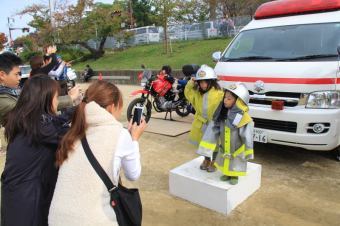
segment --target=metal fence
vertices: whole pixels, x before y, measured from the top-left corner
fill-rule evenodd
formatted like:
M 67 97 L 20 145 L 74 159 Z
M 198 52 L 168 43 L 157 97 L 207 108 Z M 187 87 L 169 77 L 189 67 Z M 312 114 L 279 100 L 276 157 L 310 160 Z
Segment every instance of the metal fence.
M 172 41 L 197 40 L 213 38 L 220 37 L 232 37 L 236 35 L 244 26 L 250 22 L 252 18 L 248 16 L 249 17 L 243 17 L 229 18 L 221 19 L 213 21 L 206 21 L 198 23 L 186 24 L 173 24 L 168 27 L 168 38 Z M 119 48 L 124 48 L 128 46 L 132 46 L 146 44 L 162 42 L 164 38 L 164 31 L 162 27 L 148 26 L 146 27 L 142 27 L 126 30 L 133 34 L 129 39 L 124 42 L 119 42 L 113 37 L 108 37 L 105 43 L 104 48 L 114 49 Z M 91 47 L 96 48 L 99 44 L 94 40 L 89 40 L 88 42 Z

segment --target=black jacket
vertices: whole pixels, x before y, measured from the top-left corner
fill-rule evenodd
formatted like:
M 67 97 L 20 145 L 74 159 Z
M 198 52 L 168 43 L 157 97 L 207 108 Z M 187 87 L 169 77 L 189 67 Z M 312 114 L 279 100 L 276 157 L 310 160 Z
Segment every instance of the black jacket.
M 4 171 L 1 177 L 1 226 L 44 226 L 48 225 L 48 213 L 54 190 L 58 174 L 58 170 L 55 166 L 55 153 L 61 138 L 68 131 L 68 117 L 60 117 L 44 115 L 41 122 L 41 131 L 43 135 L 38 145 L 33 145 L 28 138 L 22 134 L 18 134 L 8 146 L 5 167 Z
M 52 53 L 54 54 L 51 54 L 52 60 L 50 63 L 42 67 L 36 69 L 32 69 L 30 73 L 30 75 L 31 77 L 38 74 L 44 74 L 48 75 L 49 72 L 55 68 L 58 64 L 57 58 L 56 54 Z

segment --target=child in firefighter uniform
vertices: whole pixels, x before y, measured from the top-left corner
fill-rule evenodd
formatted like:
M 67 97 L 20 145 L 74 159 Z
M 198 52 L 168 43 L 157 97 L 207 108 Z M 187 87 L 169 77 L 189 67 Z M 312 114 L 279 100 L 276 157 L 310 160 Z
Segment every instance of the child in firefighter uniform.
M 253 146 L 253 122 L 248 113 L 249 94 L 247 88 L 241 83 L 237 83 L 224 88 L 225 91 L 223 100 L 217 109 L 214 115 L 213 120 L 208 126 L 199 145 L 199 151 L 201 155 L 210 156 L 217 146 L 218 152 L 215 165 L 223 174 L 220 180 L 228 181 L 233 185 L 238 183 L 238 176 L 246 176 L 247 164 L 247 160 L 253 159 L 254 155 Z
M 185 87 L 184 93 L 186 98 L 192 105 L 196 111 L 189 136 L 189 142 L 198 147 L 199 144 L 208 124 L 212 119 L 213 115 L 223 98 L 223 92 L 220 88 L 217 82 L 217 76 L 213 69 L 213 68 L 203 64 L 197 72 L 195 77 L 190 80 Z M 216 169 L 214 165 L 214 160 L 218 152 L 210 157 L 206 157 L 200 167 L 201 170 L 206 170 L 209 172 L 214 172 Z

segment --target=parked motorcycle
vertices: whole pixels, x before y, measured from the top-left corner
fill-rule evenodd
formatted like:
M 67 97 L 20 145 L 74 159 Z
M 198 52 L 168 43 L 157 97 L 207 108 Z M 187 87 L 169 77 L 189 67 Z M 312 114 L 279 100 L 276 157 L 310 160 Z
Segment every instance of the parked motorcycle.
M 170 115 L 170 120 L 174 120 L 172 118 L 171 112 L 174 111 L 180 116 L 183 117 L 187 116 L 192 113 L 193 109 L 191 105 L 184 96 L 184 92 L 185 86 L 188 80 L 190 80 L 191 76 L 196 74 L 197 70 L 199 69 L 199 65 L 183 65 L 182 71 L 184 75 L 184 79 L 177 80 L 178 85 L 177 85 L 176 89 L 172 89 L 172 84 L 168 81 L 165 75 L 161 74 L 152 77 L 148 80 L 146 82 L 142 82 L 143 89 L 137 90 L 131 93 L 132 97 L 141 94 L 139 98 L 134 99 L 129 105 L 127 111 L 127 119 L 130 120 L 133 116 L 134 109 L 136 106 L 143 107 L 143 114 L 146 122 L 150 121 L 152 106 L 156 112 L 166 112 L 165 119 L 167 119 L 168 112 Z

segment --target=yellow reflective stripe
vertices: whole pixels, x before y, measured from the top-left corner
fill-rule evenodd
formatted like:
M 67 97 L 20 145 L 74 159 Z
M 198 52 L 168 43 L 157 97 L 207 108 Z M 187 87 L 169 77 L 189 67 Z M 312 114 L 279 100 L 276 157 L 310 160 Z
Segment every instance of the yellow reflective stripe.
M 224 154 L 225 154 L 229 155 L 230 153 L 230 139 L 231 135 L 230 132 L 231 134 L 230 128 L 225 126 L 224 128 L 225 130 L 224 137 L 225 135 L 224 140 Z M 230 160 L 227 157 L 226 159 L 225 157 L 222 171 L 223 175 L 225 171 L 229 171 Z
M 230 171 L 229 168 L 229 164 L 230 160 L 229 159 L 225 159 L 224 162 L 223 166 L 218 165 L 216 161 L 215 164 L 214 164 L 217 169 L 221 172 L 222 172 L 222 174 L 229 176 L 245 176 L 246 174 L 246 172 L 238 171 Z M 226 167 L 227 165 L 227 169 Z
M 207 142 L 205 141 L 201 141 L 200 144 L 201 147 L 214 151 L 216 147 L 216 144 Z
M 247 156 L 253 154 L 254 154 L 254 153 L 253 149 L 249 149 L 245 151 L 245 156 Z
M 245 176 L 246 174 L 246 172 L 236 171 L 229 171 L 228 173 L 227 171 L 225 175 L 230 176 Z
M 242 146 L 233 153 L 233 157 L 235 158 L 236 157 L 240 154 L 245 151 L 245 144 L 242 145 Z
M 225 132 L 224 136 L 225 134 L 224 141 L 224 153 L 226 154 L 230 154 L 230 128 L 226 127 L 225 128 Z

